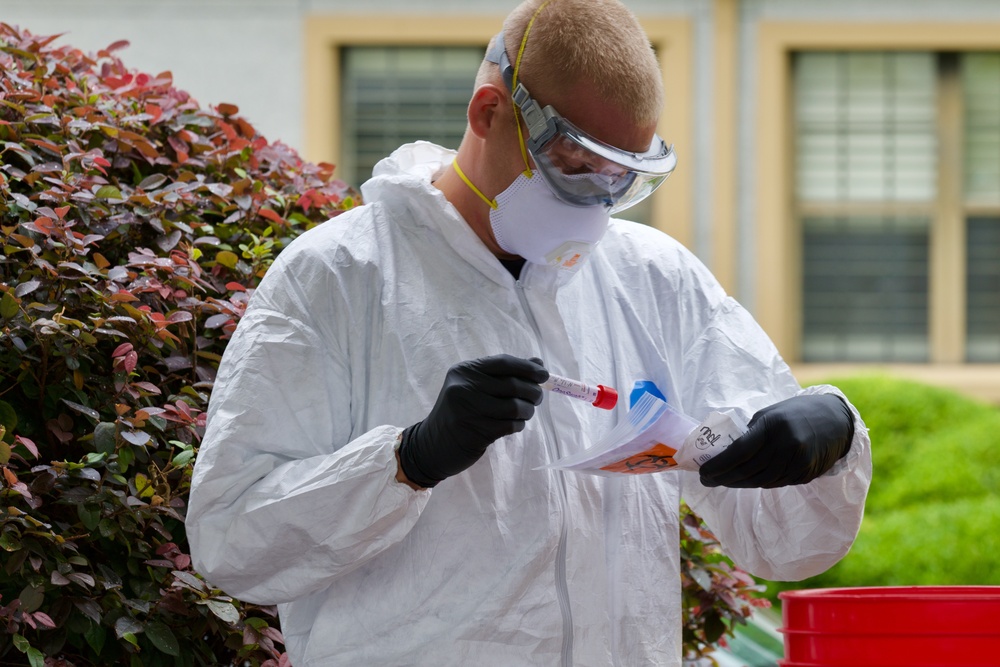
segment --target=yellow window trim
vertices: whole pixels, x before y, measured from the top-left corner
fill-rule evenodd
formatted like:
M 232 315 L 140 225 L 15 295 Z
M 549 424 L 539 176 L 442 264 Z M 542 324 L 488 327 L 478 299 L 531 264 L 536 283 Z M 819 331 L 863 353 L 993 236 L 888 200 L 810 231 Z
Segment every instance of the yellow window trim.
M 342 47 L 368 45 L 414 45 L 483 46 L 500 29 L 503 16 L 413 16 L 380 14 L 341 16 L 310 15 L 304 19 L 304 141 L 303 156 L 310 161 L 339 163 L 342 120 L 340 110 L 341 70 L 340 55 Z M 692 49 L 692 27 L 687 19 L 650 18 L 641 20 L 650 40 L 658 50 L 667 94 L 667 105 L 659 127 L 660 135 L 675 145 L 680 161 L 679 167 L 653 199 L 652 221 L 654 226 L 670 234 L 690 248 L 693 242 L 692 180 L 694 171 Z

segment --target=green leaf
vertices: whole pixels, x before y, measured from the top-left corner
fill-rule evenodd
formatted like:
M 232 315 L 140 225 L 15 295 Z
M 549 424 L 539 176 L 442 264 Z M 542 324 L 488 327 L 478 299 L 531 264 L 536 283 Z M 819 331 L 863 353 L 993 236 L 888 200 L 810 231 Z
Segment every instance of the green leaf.
M 118 618 L 114 624 L 114 629 L 118 638 L 124 638 L 138 646 L 135 641 L 135 635 L 143 630 L 142 625 L 135 619 L 126 615 Z M 132 640 L 127 639 L 125 635 L 132 635 Z
M 0 424 L 6 428 L 8 432 L 13 432 L 18 423 L 17 413 L 10 404 L 0 399 Z
M 88 452 L 81 461 L 88 466 L 92 466 L 105 461 L 108 455 L 106 452 Z
M 99 421 L 100 417 L 98 411 L 84 405 L 70 401 L 64 398 L 60 400 L 66 404 L 69 408 L 78 413 L 90 418 L 96 422 Z
M 23 653 L 27 652 L 30 648 L 30 643 L 24 636 L 17 634 L 13 634 L 12 640 L 14 645 L 17 650 Z
M 135 479 L 136 493 L 141 498 L 148 498 L 153 496 L 155 492 L 148 477 L 145 474 L 137 473 Z
M 8 463 L 10 459 L 11 455 L 11 446 L 6 442 L 0 439 L 0 465 Z M 0 433 L 4 430 L 0 425 Z M 2 538 L 0 538 L 0 546 L 2 546 Z
M 0 533 L 0 549 L 10 552 L 18 551 L 22 545 L 20 537 L 16 527 L 9 528 Z
M 92 505 L 79 504 L 77 507 L 78 509 L 78 515 L 81 521 L 87 529 L 93 531 L 98 527 L 101 519 L 101 512 L 100 508 Z
M 21 602 L 21 611 L 28 613 L 34 612 L 40 608 L 44 601 L 44 588 L 28 585 L 23 588 L 19 595 Z
M 112 185 L 105 185 L 98 189 L 94 194 L 95 198 L 114 199 L 122 200 L 124 198 L 120 190 L 116 187 Z
M 239 612 L 235 606 L 230 602 L 214 599 L 210 599 L 204 602 L 216 616 L 228 624 L 234 625 L 239 622 Z
M 134 460 L 135 458 L 135 454 L 131 447 L 124 447 L 118 454 L 118 459 L 119 465 L 122 471 L 127 470 Z
M 107 638 L 107 632 L 103 626 L 95 623 L 91 625 L 90 629 L 84 634 L 84 637 L 96 655 L 100 655 Z
M 147 636 L 156 648 L 167 655 L 176 656 L 180 655 L 179 643 L 170 628 L 165 624 L 161 622 L 152 622 L 147 625 L 145 631 Z
M 45 657 L 43 653 L 37 649 L 33 648 L 28 648 L 27 655 L 29 661 L 30 667 L 44 667 L 45 663 Z
M 94 442 L 96 450 L 101 453 L 111 455 L 115 450 L 116 440 L 115 436 L 116 432 L 116 427 L 114 423 L 106 422 L 101 422 L 96 425 L 94 432 Z
M 193 450 L 188 449 L 183 451 L 177 455 L 172 459 L 172 464 L 178 467 L 183 467 L 193 459 L 195 454 Z
M 19 310 L 19 301 L 9 292 L 4 292 L 3 296 L 0 300 L 0 315 L 4 318 L 11 318 L 17 314 Z
M 229 251 L 220 251 L 216 256 L 216 261 L 226 267 L 231 269 L 235 268 L 239 260 L 238 256 L 234 253 Z
M 727 628 L 724 622 L 715 610 L 710 610 L 706 615 L 704 625 L 705 636 L 709 644 L 716 644 L 726 632 Z

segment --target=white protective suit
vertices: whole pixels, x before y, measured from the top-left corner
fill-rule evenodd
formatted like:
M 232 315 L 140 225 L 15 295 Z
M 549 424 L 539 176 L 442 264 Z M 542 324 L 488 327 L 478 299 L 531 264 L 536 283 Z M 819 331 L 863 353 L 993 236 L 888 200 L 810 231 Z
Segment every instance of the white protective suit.
M 541 465 L 586 446 L 622 418 L 626 400 L 610 413 L 556 394 L 548 394 L 523 432 L 497 440 L 474 466 L 429 490 L 416 491 L 395 481 L 397 435 L 430 412 L 448 368 L 457 362 L 500 353 L 541 358 L 552 373 L 628 389 L 637 378 L 653 379 L 677 408 L 700 420 L 713 409 L 734 408 L 748 419 L 758 409 L 803 392 L 768 338 L 691 253 L 665 234 L 640 224 L 616 221 L 578 274 L 529 264 L 515 281 L 430 180 L 451 163 L 454 153 L 425 142 L 404 146 L 380 164 L 362 191 L 366 204 L 307 232 L 283 251 L 262 282 L 225 353 L 212 396 L 209 419 L 192 482 L 187 527 L 196 569 L 232 596 L 255 603 L 276 604 L 293 666 L 388 666 L 680 665 L 681 623 L 677 504 L 682 494 L 708 523 L 737 564 L 767 579 L 800 579 L 826 570 L 846 553 L 858 531 L 871 474 L 868 434 L 857 413 L 853 448 L 828 474 L 807 485 L 768 490 L 701 487 L 697 474 L 671 472 L 610 478 L 537 469 Z M 804 392 L 836 392 L 830 386 Z

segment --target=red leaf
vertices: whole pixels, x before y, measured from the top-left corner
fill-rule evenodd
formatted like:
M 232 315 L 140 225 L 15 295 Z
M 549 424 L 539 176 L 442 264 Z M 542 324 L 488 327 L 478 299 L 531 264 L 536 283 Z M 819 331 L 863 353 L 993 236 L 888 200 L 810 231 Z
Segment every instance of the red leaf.
M 51 151 L 57 154 L 61 155 L 62 151 L 60 147 L 50 142 L 38 139 L 32 138 L 28 138 L 26 141 L 33 144 Z
M 245 292 L 247 288 L 241 284 L 236 282 L 230 282 L 225 285 L 226 289 L 231 291 L 238 292 Z
M 285 225 L 286 222 L 278 213 L 271 209 L 267 208 L 261 208 L 258 215 L 278 224 Z
M 60 219 L 64 219 L 66 213 L 70 210 L 71 206 L 65 206 L 61 207 L 55 208 L 55 212 Z
M 154 552 L 158 555 L 164 555 L 173 552 L 179 552 L 179 547 L 175 543 L 171 542 L 166 542 L 158 547 Z
M 123 363 L 126 372 L 131 373 L 134 369 L 137 363 L 138 357 L 137 353 L 133 350 L 130 350 L 125 356 Z
M 31 440 L 22 436 L 14 436 L 15 443 L 23 445 L 36 459 L 40 457 L 39 452 L 35 443 Z
M 110 54 L 112 52 L 129 46 L 130 42 L 127 40 L 119 40 L 114 42 L 103 50 L 102 53 Z
M 237 106 L 233 104 L 225 103 L 217 105 L 217 109 L 221 114 L 229 116 L 238 114 L 239 110 Z
M 33 613 L 32 615 L 37 622 L 41 625 L 48 628 L 52 629 L 56 628 L 56 625 L 52 618 L 45 613 L 40 611 Z
M 121 344 L 116 348 L 112 354 L 112 358 L 119 357 L 126 355 L 129 352 L 133 350 L 133 344 L 129 342 Z
M 309 194 L 315 191 L 310 190 L 305 193 L 299 197 L 298 202 L 299 206 L 305 211 L 308 212 L 313 202 Z
M 160 106 L 148 102 L 145 106 L 145 112 L 152 116 L 151 123 L 155 123 L 159 120 L 162 115 L 162 110 Z
M 231 125 L 221 120 L 217 122 L 223 132 L 230 141 L 235 140 L 238 136 L 237 132 Z

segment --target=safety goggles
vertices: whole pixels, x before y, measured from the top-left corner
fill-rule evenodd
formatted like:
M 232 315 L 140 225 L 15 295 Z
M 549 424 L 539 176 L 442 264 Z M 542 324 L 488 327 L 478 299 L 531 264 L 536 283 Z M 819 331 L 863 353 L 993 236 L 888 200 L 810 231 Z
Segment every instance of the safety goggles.
M 486 55 L 486 60 L 499 66 L 506 86 L 511 90 L 515 107 L 519 109 L 528 131 L 527 141 L 522 138 L 522 149 L 526 146 L 539 172 L 557 197 L 570 204 L 581 206 L 605 205 L 613 214 L 638 203 L 658 188 L 676 167 L 676 157 L 672 148 L 655 134 L 648 151 L 637 153 L 617 148 L 595 138 L 582 130 L 562 116 L 551 106 L 542 107 L 531 96 L 523 84 L 516 80 L 516 69 L 509 61 L 501 32 Z

